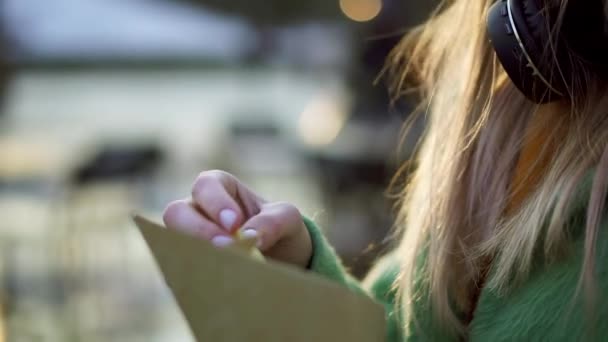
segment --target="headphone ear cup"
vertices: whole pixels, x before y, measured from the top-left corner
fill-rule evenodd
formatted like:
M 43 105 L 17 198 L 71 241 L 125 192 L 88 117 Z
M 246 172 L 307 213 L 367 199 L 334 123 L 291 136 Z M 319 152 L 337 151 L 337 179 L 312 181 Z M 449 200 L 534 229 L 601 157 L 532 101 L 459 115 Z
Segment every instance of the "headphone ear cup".
M 513 17 L 522 41 L 533 63 L 541 74 L 547 78 L 551 82 L 551 77 L 555 70 L 554 66 L 555 64 L 548 52 L 549 42 L 551 38 L 547 26 L 548 22 L 546 17 L 541 10 L 541 7 L 537 0 L 511 0 L 510 2 L 512 7 Z
M 537 103 L 544 103 L 560 99 L 564 94 L 545 77 L 551 72 L 551 66 L 540 69 L 539 65 L 547 66 L 549 63 L 542 63 L 542 43 L 544 18 L 533 0 L 502 0 L 495 3 L 489 10 L 487 18 L 487 29 L 490 40 L 503 67 L 512 81 L 525 96 Z
M 541 7 L 537 4 L 535 0 L 520 0 L 521 6 L 522 11 L 528 33 L 533 42 L 537 47 L 542 49 L 542 46 L 538 44 L 543 44 L 543 41 L 547 36 L 544 29 L 543 22 L 543 18 L 541 14 Z M 514 4 L 518 4 L 515 1 Z

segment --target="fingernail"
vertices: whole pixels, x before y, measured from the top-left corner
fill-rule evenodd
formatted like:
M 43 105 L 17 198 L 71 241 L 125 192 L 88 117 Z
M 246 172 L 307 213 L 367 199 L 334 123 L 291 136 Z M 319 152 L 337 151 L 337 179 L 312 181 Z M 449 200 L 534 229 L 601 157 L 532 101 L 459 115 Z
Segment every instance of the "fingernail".
M 259 235 L 257 231 L 255 229 L 247 228 L 241 234 L 242 237 L 245 238 L 257 238 Z
M 220 212 L 220 223 L 222 224 L 223 228 L 227 230 L 231 230 L 236 222 L 237 216 L 236 212 L 230 209 L 225 209 Z
M 234 241 L 233 239 L 227 236 L 216 236 L 211 240 L 212 244 L 216 246 L 217 247 L 226 247 L 232 244 Z

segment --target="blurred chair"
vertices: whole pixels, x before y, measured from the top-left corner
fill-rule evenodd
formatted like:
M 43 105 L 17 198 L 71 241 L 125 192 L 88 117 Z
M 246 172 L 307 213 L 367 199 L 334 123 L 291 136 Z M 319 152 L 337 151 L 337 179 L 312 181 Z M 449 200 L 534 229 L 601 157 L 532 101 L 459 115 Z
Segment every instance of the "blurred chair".
M 149 177 L 153 175 L 163 161 L 163 153 L 160 147 L 154 144 L 148 144 L 144 145 L 136 146 L 131 145 L 125 146 L 104 146 L 89 159 L 85 160 L 81 165 L 77 166 L 70 176 L 70 185 L 78 188 L 98 182 L 111 181 L 130 181 L 140 178 Z
M 125 145 L 109 144 L 101 147 L 94 153 L 73 168 L 68 177 L 66 186 L 67 190 L 64 199 L 64 205 L 62 209 L 65 219 L 63 225 L 67 230 L 76 232 L 85 225 L 89 228 L 101 225 L 105 227 L 110 226 L 116 222 L 121 222 L 138 203 L 141 199 L 142 187 L 146 182 L 150 182 L 164 161 L 164 154 L 162 150 L 157 144 L 151 144 Z
M 69 175 L 66 186 L 67 190 L 52 227 L 59 236 L 60 245 L 57 249 L 59 262 L 67 275 L 72 275 L 70 283 L 65 285 L 74 294 L 67 304 L 70 319 L 75 331 L 71 333 L 77 337 L 89 336 L 87 332 L 80 331 L 85 324 L 80 321 L 83 308 L 76 294 L 103 293 L 103 282 L 99 273 L 104 271 L 108 259 L 120 266 L 113 276 L 129 280 L 130 268 L 128 253 L 129 232 L 126 228 L 126 224 L 133 209 L 140 207 L 143 201 L 142 196 L 153 181 L 165 158 L 163 150 L 156 143 L 128 145 L 109 144 L 100 148 L 74 168 Z M 102 307 L 103 298 L 89 298 L 86 306 Z M 114 245 L 111 253 L 103 247 L 109 240 Z
M 68 176 L 64 198 L 62 206 L 58 211 L 61 217 L 52 224 L 57 227 L 63 227 L 66 235 L 66 241 L 73 241 L 78 244 L 76 236 L 84 238 L 98 228 L 102 233 L 112 227 L 121 227 L 133 209 L 140 206 L 142 201 L 141 194 L 145 192 L 146 183 L 151 183 L 155 174 L 161 166 L 164 159 L 164 153 L 158 145 L 152 143 L 135 145 L 118 145 L 110 144 L 102 147 L 75 167 Z M 68 251 L 76 251 L 83 249 L 76 245 L 66 249 Z
M 121 221 L 140 201 L 140 195 L 144 189 L 140 186 L 151 180 L 163 161 L 163 151 L 155 144 L 145 145 L 110 145 L 102 147 L 90 157 L 75 167 L 69 176 L 67 183 L 67 211 L 68 217 L 67 226 L 78 230 L 78 225 L 86 224 L 91 228 L 98 225 L 111 225 L 116 221 Z

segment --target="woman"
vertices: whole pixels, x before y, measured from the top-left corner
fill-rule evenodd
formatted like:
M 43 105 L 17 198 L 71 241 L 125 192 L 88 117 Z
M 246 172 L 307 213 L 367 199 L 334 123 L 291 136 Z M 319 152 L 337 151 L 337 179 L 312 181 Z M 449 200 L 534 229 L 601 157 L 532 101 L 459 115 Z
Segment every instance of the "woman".
M 392 54 L 390 70 L 400 90 L 407 82 L 419 89 L 429 116 L 427 129 L 418 151 L 415 170 L 402 192 L 394 250 L 380 260 L 362 284 L 350 278 L 315 224 L 287 203 L 268 203 L 232 176 L 219 171 L 203 172 L 193 186 L 192 197 L 169 205 L 163 218 L 168 227 L 189 231 L 222 247 L 231 243 L 227 231 L 242 226 L 261 237 L 260 249 L 269 257 L 320 273 L 357 291 L 364 291 L 386 305 L 389 320 L 388 341 L 448 340 L 594 340 L 608 337 L 597 323 L 608 322 L 608 242 L 605 200 L 608 187 L 608 111 L 606 11 L 608 0 L 538 0 L 448 0 L 427 23 L 411 32 Z

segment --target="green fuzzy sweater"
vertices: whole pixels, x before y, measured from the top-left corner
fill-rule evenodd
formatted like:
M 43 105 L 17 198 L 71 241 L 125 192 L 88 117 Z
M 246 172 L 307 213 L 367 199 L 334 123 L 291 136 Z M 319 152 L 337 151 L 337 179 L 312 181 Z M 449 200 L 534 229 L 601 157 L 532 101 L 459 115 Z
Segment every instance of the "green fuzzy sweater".
M 608 221 L 604 220 L 598 241 L 596 283 L 598 287 L 598 295 L 592 313 L 587 313 L 582 299 L 576 300 L 574 296 L 577 286 L 582 264 L 584 236 L 582 232 L 592 178 L 588 177 L 582 186 L 570 216 L 572 244 L 571 254 L 560 262 L 549 265 L 539 258 L 535 268 L 525 283 L 502 296 L 489 288 L 482 289 L 473 318 L 467 328 L 467 341 L 608 341 L 608 234 L 607 229 Z M 407 336 L 403 335 L 401 327 L 412 317 L 399 317 L 392 286 L 400 268 L 394 256 L 390 254 L 381 259 L 362 284 L 350 276 L 316 224 L 305 218 L 305 223 L 313 240 L 314 251 L 310 269 L 357 292 L 364 293 L 385 306 L 387 317 L 387 341 L 457 341 L 461 338 L 448 335 L 435 321 L 424 295 L 415 304 L 416 322 Z

